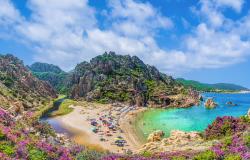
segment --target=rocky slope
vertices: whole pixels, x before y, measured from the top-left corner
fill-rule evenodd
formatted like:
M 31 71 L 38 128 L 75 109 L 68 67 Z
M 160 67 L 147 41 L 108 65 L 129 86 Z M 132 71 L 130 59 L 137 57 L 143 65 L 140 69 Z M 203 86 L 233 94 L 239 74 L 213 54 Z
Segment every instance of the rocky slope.
M 175 106 L 186 107 L 197 103 L 198 94 L 194 91 L 185 89 L 182 85 L 179 84 L 171 77 L 159 72 L 155 67 L 144 64 L 138 57 L 126 55 L 116 55 L 113 51 L 93 58 L 90 62 L 83 62 L 77 65 L 75 69 L 70 76 L 68 85 L 71 89 L 70 96 L 73 98 L 83 98 L 90 101 L 94 100 L 105 103 L 116 101 L 127 102 L 131 104 L 135 104 L 138 106 L 145 106 L 147 105 L 164 107 L 171 106 Z
M 56 93 L 51 85 L 34 77 L 30 71 L 24 66 L 22 61 L 15 57 L 11 55 L 0 55 L 0 99 L 2 108 L 10 110 L 14 112 L 22 112 L 23 110 L 32 109 L 42 105 L 46 101 L 57 96 Z
M 65 78 L 67 77 L 67 73 L 60 69 L 59 67 L 52 64 L 50 64 L 37 62 L 28 67 L 32 72 L 34 76 L 41 80 L 49 82 L 57 91 L 57 92 L 62 93 L 66 93 L 65 82 Z

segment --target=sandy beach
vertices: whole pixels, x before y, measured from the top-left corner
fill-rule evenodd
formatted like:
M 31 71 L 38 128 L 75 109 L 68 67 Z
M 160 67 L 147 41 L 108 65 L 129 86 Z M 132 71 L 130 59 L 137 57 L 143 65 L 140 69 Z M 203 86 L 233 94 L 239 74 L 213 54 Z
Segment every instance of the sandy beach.
M 145 108 L 139 108 L 132 106 L 126 106 L 122 104 L 109 104 L 105 105 L 93 103 L 87 103 L 81 106 L 69 106 L 75 109 L 70 113 L 66 115 L 54 118 L 72 135 L 71 138 L 77 143 L 82 144 L 90 148 L 106 151 L 107 150 L 114 153 L 124 153 L 130 151 L 134 153 L 143 146 L 143 139 L 136 134 L 136 129 L 134 124 L 135 120 L 137 114 L 145 110 Z M 124 142 L 119 147 L 116 141 L 120 142 L 120 141 Z M 106 121 L 112 124 L 112 126 L 108 125 L 104 125 Z

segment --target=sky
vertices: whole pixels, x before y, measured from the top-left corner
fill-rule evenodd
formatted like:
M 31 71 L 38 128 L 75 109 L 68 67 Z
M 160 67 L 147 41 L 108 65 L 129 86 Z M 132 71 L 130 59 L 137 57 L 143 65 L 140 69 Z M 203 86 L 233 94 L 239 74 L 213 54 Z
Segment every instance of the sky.
M 49 63 L 57 65 L 67 71 L 73 69 L 77 63 L 88 60 L 107 51 L 114 51 L 118 54 L 136 56 L 143 60 L 145 63 L 156 66 L 160 71 L 175 77 L 181 77 L 208 83 L 213 83 L 222 82 L 238 84 L 250 88 L 250 0 L 131 0 L 0 0 L 0 54 L 11 53 L 23 60 L 25 64 L 29 65 L 36 61 Z

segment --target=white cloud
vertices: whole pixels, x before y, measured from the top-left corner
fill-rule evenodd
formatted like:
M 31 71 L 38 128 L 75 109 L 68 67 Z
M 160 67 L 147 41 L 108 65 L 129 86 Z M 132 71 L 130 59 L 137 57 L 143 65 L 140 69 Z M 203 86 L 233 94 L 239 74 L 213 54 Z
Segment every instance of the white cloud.
M 0 7 L 1 5 L 0 14 L 0 25 L 4 25 L 2 26 L 8 25 L 12 25 L 16 23 L 21 21 L 22 19 L 21 15 L 19 13 L 9 0 L 0 0 Z
M 111 8 L 111 19 L 113 23 L 115 31 L 116 31 L 127 36 L 144 36 L 150 34 L 154 34 L 157 29 L 162 29 L 160 28 L 167 29 L 173 27 L 173 22 L 168 18 L 161 15 L 161 13 L 150 4 L 148 3 L 135 2 L 134 0 L 111 0 L 109 1 L 109 5 Z
M 56 64 L 63 68 L 68 70 L 73 68 L 76 63 L 89 59 L 106 51 L 114 51 L 120 54 L 125 54 L 136 55 L 143 59 L 145 62 L 156 66 L 167 73 L 175 74 L 192 69 L 205 68 L 216 68 L 223 67 L 243 61 L 250 53 L 250 20 L 249 15 L 242 18 L 236 21 L 232 21 L 223 14 L 222 9 L 225 7 L 230 7 L 239 13 L 244 3 L 242 0 L 232 2 L 228 0 L 201 0 L 199 6 L 194 10 L 201 18 L 201 22 L 196 26 L 190 26 L 194 29 L 183 38 L 181 36 L 180 45 L 183 48 L 174 50 L 162 49 L 157 43 L 156 36 L 163 30 L 168 31 L 175 26 L 173 21 L 169 18 L 161 14 L 159 10 L 150 4 L 132 0 L 109 0 L 107 9 L 103 12 L 106 16 L 104 21 L 109 24 L 105 29 L 99 27 L 95 9 L 89 5 L 87 0 L 28 0 L 28 6 L 31 11 L 31 18 L 24 18 L 9 0 L 0 0 L 0 5 L 5 7 L 0 12 L 0 27 L 7 25 L 13 32 L 15 37 L 19 37 L 32 48 L 36 52 L 33 56 L 34 60 L 47 62 Z M 192 23 L 182 22 L 190 25 Z
M 214 3 L 219 7 L 230 7 L 234 9 L 235 11 L 240 12 L 244 3 L 244 0 L 213 0 L 213 4 Z

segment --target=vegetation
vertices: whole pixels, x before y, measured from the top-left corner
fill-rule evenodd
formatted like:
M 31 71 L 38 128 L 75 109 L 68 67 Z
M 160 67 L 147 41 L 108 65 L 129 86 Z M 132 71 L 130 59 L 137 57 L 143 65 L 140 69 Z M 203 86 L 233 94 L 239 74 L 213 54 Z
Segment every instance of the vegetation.
M 34 108 L 34 109 L 52 98 L 56 98 L 56 94 L 53 88 L 47 83 L 39 80 L 31 75 L 29 70 L 25 67 L 22 61 L 12 55 L 6 54 L 8 55 L 0 55 L 0 92 L 1 106 L 5 109 L 9 109 L 16 110 L 16 112 L 20 112 L 26 109 Z
M 33 64 L 32 64 L 29 68 L 32 72 L 34 76 L 41 80 L 49 82 L 58 92 L 62 94 L 66 94 L 68 91 L 68 90 L 64 82 L 68 74 L 59 68 L 59 67 L 52 64 L 50 64 L 37 62 Z
M 179 78 L 175 80 L 186 87 L 191 87 L 199 91 L 212 92 L 233 92 L 243 90 L 250 90 L 246 88 L 238 85 L 232 84 L 223 83 L 211 84 L 201 83 L 197 81 L 190 80 L 186 80 L 182 78 Z
M 204 134 L 206 139 L 216 139 L 221 138 L 227 136 L 231 136 L 239 132 L 243 132 L 250 124 L 249 122 L 245 120 L 247 118 L 236 118 L 229 116 L 225 116 L 223 117 L 217 117 L 215 121 L 210 125 L 206 129 Z
M 58 101 L 65 98 L 67 96 L 63 95 L 59 95 L 57 98 L 50 101 L 46 101 L 43 105 L 39 107 L 39 110 L 35 112 L 35 115 L 37 118 L 42 117 L 47 115 L 47 113 L 49 113 L 52 108 L 53 110 L 53 108 Z
M 89 150 L 83 147 L 74 144 L 70 142 L 60 141 L 54 133 L 52 129 L 46 124 L 39 122 L 35 116 L 30 112 L 16 120 L 7 113 L 0 108 L 0 132 L 2 136 L 0 143 L 0 156 L 2 160 L 13 159 L 48 160 L 46 159 L 55 160 L 59 159 L 62 160 L 71 160 L 75 159 L 80 160 L 98 160 L 104 153 Z
M 63 72 L 59 73 L 47 72 L 32 72 L 34 76 L 41 80 L 49 82 L 60 94 L 64 94 L 67 93 L 67 88 L 65 86 L 64 81 L 67 75 L 67 74 Z
M 58 66 L 51 64 L 36 62 L 37 63 L 33 63 L 29 68 L 34 72 L 46 72 L 57 73 L 61 73 L 63 72 Z
M 199 154 L 194 157 L 194 160 L 212 160 L 216 159 L 216 156 L 214 152 L 212 151 L 207 151 L 203 152 Z
M 59 105 L 58 109 L 50 113 L 49 112 L 49 116 L 55 117 L 53 116 L 59 116 L 67 114 L 73 111 L 73 108 L 70 108 L 71 105 L 77 105 L 78 102 L 70 99 L 66 99 L 62 101 Z

